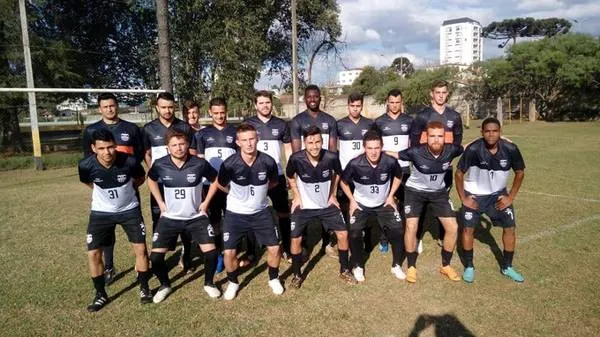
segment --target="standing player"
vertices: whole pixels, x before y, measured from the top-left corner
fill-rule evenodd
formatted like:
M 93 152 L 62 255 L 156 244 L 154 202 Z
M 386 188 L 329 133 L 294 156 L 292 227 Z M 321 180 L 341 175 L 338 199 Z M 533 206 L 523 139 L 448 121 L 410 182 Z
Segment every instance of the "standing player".
M 168 155 L 168 151 L 165 142 L 166 133 L 170 130 L 175 129 L 180 131 L 188 136 L 188 140 L 191 141 L 193 133 L 191 127 L 185 122 L 175 117 L 174 113 L 175 109 L 175 98 L 171 93 L 167 92 L 157 94 L 157 102 L 156 109 L 158 114 L 158 118 L 146 124 L 143 129 L 143 139 L 145 150 L 145 162 L 147 167 L 151 168 L 153 163 L 158 159 Z M 191 270 L 191 248 L 189 238 L 182 237 L 183 246 L 180 263 L 185 270 Z M 153 232 L 156 232 L 156 226 L 161 212 L 158 204 L 152 194 L 150 197 L 151 211 L 153 226 Z M 159 188 L 162 189 L 162 182 L 158 180 Z M 169 249 L 174 250 L 175 244 Z
M 404 279 L 405 275 L 400 267 L 403 248 L 403 233 L 402 220 L 394 200 L 394 194 L 401 184 L 402 173 L 399 165 L 394 158 L 382 152 L 383 141 L 378 131 L 370 130 L 365 135 L 363 141 L 365 153 L 351 160 L 344 170 L 341 183 L 341 187 L 350 201 L 349 210 L 349 223 L 351 258 L 354 269 L 353 274 L 357 281 L 362 283 L 365 279 L 364 274 L 365 263 L 363 239 L 362 234 L 370 217 L 375 216 L 381 229 L 390 240 L 392 247 L 392 274 L 399 279 Z M 349 188 L 350 183 L 354 184 L 354 192 Z
M 431 98 L 431 106 L 425 108 L 415 118 L 411 132 L 411 142 L 412 146 L 427 143 L 426 128 L 429 122 L 434 121 L 440 122 L 444 127 L 444 142 L 447 144 L 453 144 L 457 146 L 461 146 L 463 131 L 462 119 L 459 113 L 446 104 L 448 97 L 448 82 L 441 80 L 437 80 L 432 85 L 430 94 Z M 431 217 L 430 212 L 426 212 L 419 223 L 418 236 L 419 240 L 422 240 L 424 229 L 424 223 L 431 223 L 434 227 L 436 223 L 439 230 L 439 236 L 438 245 L 444 237 L 444 228 L 435 217 Z M 452 185 L 452 170 L 449 170 L 444 177 L 447 189 L 450 190 Z M 422 250 L 422 245 L 419 241 L 420 250 Z
M 524 277 L 512 267 L 512 263 L 516 241 L 515 228 L 515 212 L 512 204 L 523 182 L 525 165 L 521 153 L 516 145 L 501 138 L 501 129 L 500 122 L 495 118 L 486 118 L 482 124 L 482 138 L 471 143 L 466 149 L 458 164 L 458 168 L 455 174 L 456 188 L 463 205 L 460 214 L 464 223 L 464 228 L 462 234 L 462 242 L 465 256 L 466 266 L 463 276 L 463 280 L 469 283 L 473 283 L 475 275 L 473 261 L 473 241 L 474 227 L 478 225 L 482 214 L 486 214 L 495 223 L 501 225 L 503 229 L 504 261 L 501 273 L 516 282 L 524 282 Z M 516 173 L 509 194 L 506 189 L 509 173 L 511 169 Z
M 227 273 L 228 285 L 223 298 L 229 300 L 234 299 L 239 288 L 238 274 L 237 245 L 243 236 L 254 235 L 258 244 L 267 246 L 267 259 L 269 279 L 268 283 L 274 294 L 279 295 L 284 291 L 279 279 L 280 248 L 278 231 L 268 207 L 267 193 L 269 189 L 277 184 L 278 171 L 276 161 L 268 155 L 257 150 L 256 146 L 258 141 L 256 130 L 252 125 L 242 124 L 236 129 L 236 143 L 241 150 L 224 161 L 219 171 L 218 178 L 219 188 L 228 191 L 226 212 L 223 225 L 223 234 L 225 265 Z
M 136 268 L 140 285 L 140 300 L 143 304 L 151 302 L 152 298 L 148 284 L 150 276 L 146 252 L 145 235 L 145 228 L 137 195 L 137 187 L 144 183 L 145 173 L 139 162 L 132 156 L 116 151 L 117 146 L 113 134 L 107 129 L 99 129 L 94 132 L 91 137 L 93 155 L 81 160 L 78 166 L 80 181 L 92 189 L 92 200 L 87 235 L 88 262 L 90 272 L 96 293 L 94 299 L 86 310 L 93 312 L 102 309 L 109 301 L 105 288 L 104 269 L 102 259 L 102 247 L 114 245 L 116 223 L 121 225 L 127 234 L 129 240 L 132 244 L 136 259 Z
M 351 93 L 348 97 L 348 116 L 345 117 L 337 121 L 337 133 L 339 141 L 339 158 L 342 170 L 344 169 L 350 160 L 365 152 L 362 145 L 364 135 L 373 126 L 373 121 L 362 116 L 361 114 L 363 106 L 364 96 L 359 93 Z
M 176 242 L 178 236 L 189 237 L 193 243 L 197 243 L 205 258 L 205 274 L 204 291 L 212 298 L 218 298 L 221 294 L 213 282 L 217 261 L 217 253 L 215 245 L 215 233 L 208 220 L 207 209 L 212 197 L 217 190 L 217 186 L 214 182 L 217 173 L 206 160 L 190 155 L 188 135 L 176 130 L 170 130 L 165 137 L 165 141 L 168 147 L 169 155 L 158 159 L 151 168 L 148 175 L 148 185 L 151 192 L 158 204 L 161 211 L 158 227 L 153 236 L 153 245 L 151 255 L 153 270 L 161 284 L 153 299 L 153 303 L 161 303 L 172 291 L 167 266 L 165 262 L 165 254 L 170 246 Z M 213 182 L 205 199 L 202 198 L 202 179 Z M 158 181 L 162 181 L 162 194 L 159 186 Z
M 257 131 L 258 138 L 257 149 L 271 156 L 277 164 L 278 168 L 278 184 L 273 188 L 268 191 L 268 195 L 271 200 L 273 207 L 278 215 L 278 222 L 282 238 L 282 244 L 284 259 L 290 258 L 290 209 L 288 201 L 288 191 L 281 161 L 282 157 L 282 146 L 287 157 L 291 152 L 290 140 L 286 122 L 282 119 L 272 115 L 272 94 L 267 91 L 258 91 L 255 95 L 255 106 L 257 114 L 246 120 L 246 123 L 255 127 Z
M 383 140 L 383 150 L 389 155 L 397 159 L 399 152 L 408 148 L 410 144 L 410 136 L 413 120 L 408 114 L 403 113 L 402 92 L 398 89 L 392 89 L 387 93 L 386 104 L 387 112 L 375 120 L 375 123 L 381 132 Z M 403 173 L 406 177 L 410 174 L 409 163 L 405 161 L 399 160 L 398 161 Z M 397 191 L 395 195 L 400 205 L 402 205 L 404 198 L 404 182 Z M 388 252 L 388 247 L 387 240 L 384 234 L 382 233 L 379 247 L 381 252 Z
M 292 269 L 293 277 L 290 285 L 298 289 L 304 280 L 301 275 L 302 251 L 302 235 L 310 221 L 319 220 L 326 231 L 334 231 L 337 237 L 340 268 L 340 278 L 353 285 L 357 282 L 350 271 L 348 248 L 348 232 L 336 198 L 336 193 L 341 169 L 337 155 L 332 152 L 322 149 L 322 141 L 320 128 L 311 125 L 303 134 L 305 150 L 295 152 L 290 158 L 287 165 L 286 172 L 290 186 L 294 194 L 292 205 L 291 251 L 292 255 Z
M 103 119 L 87 126 L 83 133 L 83 152 L 85 157 L 94 155 L 92 148 L 92 137 L 94 132 L 100 129 L 108 129 L 113 135 L 116 145 L 116 151 L 128 154 L 134 156 L 140 163 L 144 157 L 144 148 L 140 130 L 136 124 L 120 119 L 118 115 L 118 101 L 115 95 L 111 93 L 103 93 L 98 96 L 99 110 Z M 110 245 L 103 248 L 104 262 L 104 273 L 106 284 L 110 284 L 113 280 L 116 273 L 114 266 L 114 246 Z
M 204 127 L 199 123 L 200 117 L 199 106 L 197 102 L 193 100 L 189 100 L 184 101 L 183 106 L 183 115 L 187 122 L 191 127 L 193 132 L 197 132 Z
M 417 229 L 420 215 L 425 207 L 429 207 L 431 215 L 438 218 L 445 230 L 441 254 L 442 260 L 441 274 L 454 281 L 459 281 L 460 278 L 457 273 L 450 265 L 451 260 L 456 244 L 458 226 L 456 220 L 455 215 L 444 178 L 447 171 L 451 170 L 451 161 L 462 153 L 462 147 L 457 145 L 444 143 L 444 126 L 439 122 L 435 121 L 429 123 L 426 128 L 427 144 L 416 145 L 399 153 L 399 159 L 411 162 L 411 173 L 406 183 L 404 205 L 406 220 L 405 244 L 408 263 L 408 269 L 406 275 L 406 280 L 411 283 L 415 283 L 417 279 L 416 261 L 417 257 Z

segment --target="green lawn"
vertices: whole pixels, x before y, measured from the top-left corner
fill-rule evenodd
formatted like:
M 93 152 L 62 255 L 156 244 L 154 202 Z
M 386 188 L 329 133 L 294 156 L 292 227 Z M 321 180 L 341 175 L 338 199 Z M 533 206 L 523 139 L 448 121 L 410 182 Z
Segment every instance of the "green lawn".
M 202 291 L 202 265 L 193 276 L 181 276 L 176 266 L 171 272 L 176 290 L 165 302 L 157 305 L 140 306 L 133 268 L 133 255 L 122 230 L 118 231 L 116 257 L 120 278 L 107 289 L 114 300 L 100 312 L 91 314 L 84 309 L 93 296 L 85 252 L 85 233 L 91 192 L 78 181 L 76 167 L 43 171 L 23 170 L 0 172 L 0 227 L 0 335 L 11 336 L 49 335 L 248 336 L 408 336 L 488 336 L 600 336 L 600 249 L 600 185 L 597 176 L 600 171 L 600 123 L 541 123 L 505 124 L 504 134 L 519 145 L 527 165 L 525 182 L 515 203 L 518 226 L 518 238 L 515 266 L 527 277 L 523 285 L 512 282 L 501 276 L 493 251 L 498 245 L 501 250 L 500 229 L 480 230 L 475 245 L 476 282 L 472 285 L 444 280 L 438 273 L 439 249 L 430 236 L 426 236 L 424 252 L 418 261 L 419 281 L 414 286 L 394 279 L 389 271 L 391 256 L 374 251 L 366 265 L 366 282 L 356 286 L 345 285 L 337 277 L 337 261 L 326 256 L 317 261 L 301 289 L 289 289 L 280 297 L 273 296 L 268 288 L 264 259 L 259 262 L 257 269 L 245 271 L 240 280 L 245 284 L 235 301 L 211 300 Z M 145 218 L 149 221 L 147 188 L 141 187 Z M 466 131 L 465 142 L 476 137 L 479 131 L 473 128 Z M 463 268 L 456 254 L 452 264 L 461 272 Z M 154 277 L 150 285 L 158 287 Z M 282 274 L 289 267 L 282 264 Z

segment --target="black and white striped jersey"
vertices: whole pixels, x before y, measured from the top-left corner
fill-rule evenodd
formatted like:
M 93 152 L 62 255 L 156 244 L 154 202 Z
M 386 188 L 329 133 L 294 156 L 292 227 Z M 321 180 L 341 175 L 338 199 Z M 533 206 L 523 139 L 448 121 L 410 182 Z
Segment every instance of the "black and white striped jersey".
M 495 193 L 506 188 L 511 168 L 516 171 L 525 169 L 525 164 L 522 156 L 517 146 L 513 143 L 500 139 L 497 142 L 498 150 L 495 154 L 491 154 L 487 148 L 484 140 L 481 138 L 469 144 L 465 150 L 457 165 L 458 169 L 465 173 L 464 180 L 464 189 L 470 193 L 476 195 L 487 195 Z
M 135 157 L 117 151 L 114 163 L 108 169 L 99 163 L 96 155 L 89 156 L 79 161 L 78 168 L 80 181 L 86 184 L 92 184 L 93 189 L 92 196 L 91 211 L 113 213 L 118 213 L 130 210 L 139 206 L 139 203 L 134 186 L 134 181 L 136 178 L 145 177 L 145 171 Z
M 373 126 L 373 121 L 367 118 L 361 116 L 358 123 L 354 123 L 348 116 L 337 121 L 337 132 L 339 143 L 338 149 L 341 168 L 344 169 L 350 160 L 363 153 L 364 152 L 363 143 L 363 135 Z
M 156 119 L 146 124 L 143 129 L 143 139 L 145 150 L 151 149 L 152 160 L 151 165 L 158 159 L 167 155 L 168 153 L 167 147 L 165 143 L 165 139 L 167 132 L 171 129 L 176 129 L 185 134 L 188 135 L 188 140 L 191 144 L 193 135 L 193 129 L 185 122 L 175 117 L 170 126 L 168 127 L 161 123 L 159 119 Z
M 444 180 L 444 176 L 452 167 L 452 160 L 460 155 L 463 151 L 462 147 L 452 144 L 446 144 L 443 149 L 440 155 L 436 157 L 428 150 L 427 144 L 422 144 L 411 147 L 399 153 L 399 158 L 410 162 L 410 175 L 406 182 L 406 186 L 420 191 L 431 192 L 443 191 L 446 187 Z
M 200 213 L 198 209 L 202 201 L 202 184 L 203 178 L 209 181 L 214 181 L 217 173 L 206 160 L 190 155 L 181 168 L 177 167 L 173 162 L 170 155 L 157 159 L 151 168 L 148 175 L 149 179 L 156 181 L 161 181 L 164 193 L 164 201 L 168 212 L 162 214 L 169 219 L 186 220 L 192 219 L 206 214 Z
M 239 152 L 226 159 L 221 166 L 218 176 L 218 181 L 221 186 L 225 186 L 229 185 L 229 192 L 227 197 L 226 210 L 240 214 L 254 214 L 268 207 L 268 199 L 267 194 L 270 182 L 276 182 L 278 178 L 278 174 L 277 165 L 274 159 L 267 154 L 258 151 L 255 161 L 250 167 L 244 162 Z
M 394 177 L 402 179 L 402 171 L 396 159 L 382 152 L 379 163 L 374 168 L 369 162 L 365 154 L 360 155 L 350 161 L 343 172 L 342 179 L 349 184 L 353 183 L 355 188 L 353 194 L 354 198 L 358 203 L 371 208 L 378 207 L 384 204 L 386 199 L 389 195 L 391 187 Z
M 335 174 L 341 174 L 341 169 L 337 154 L 333 152 L 322 149 L 319 156 L 319 160 L 316 166 L 311 163 L 305 150 L 296 152 L 290 156 L 286 169 L 286 177 L 295 179 L 300 195 L 303 209 L 323 209 L 329 207 L 328 202 L 332 180 Z
M 235 142 L 236 136 L 236 128 L 232 125 L 228 124 L 221 130 L 212 125 L 199 130 L 194 136 L 191 147 L 197 150 L 197 153 L 204 155 L 204 157 L 216 171 L 219 171 L 223 161 L 235 153 L 236 153 L 237 146 Z
M 402 113 L 395 119 L 391 118 L 387 112 L 375 120 L 375 123 L 381 131 L 383 140 L 383 151 L 398 152 L 407 149 L 410 145 L 410 137 L 413 121 L 412 117 L 407 114 Z M 407 174 L 408 171 L 409 163 L 403 160 L 399 160 L 400 165 Z
M 86 157 L 94 155 L 91 146 L 93 142 L 92 137 L 94 132 L 101 129 L 108 129 L 114 136 L 116 144 L 116 150 L 133 156 L 140 162 L 144 159 L 144 146 L 140 129 L 136 124 L 120 119 L 115 124 L 108 124 L 101 120 L 87 126 L 83 133 L 83 147 L 84 157 Z
M 426 127 L 429 122 L 438 121 L 444 125 L 445 135 L 445 143 L 450 144 L 461 145 L 463 134 L 463 129 L 462 120 L 460 114 L 449 106 L 446 105 L 443 114 L 439 113 L 430 106 L 425 108 L 417 114 L 417 116 L 414 120 L 413 127 L 411 131 L 411 143 L 413 146 L 418 144 L 427 142 L 426 135 Z
M 325 112 L 321 111 L 317 114 L 316 118 L 313 118 L 310 114 L 308 110 L 306 110 L 297 115 L 291 120 L 289 126 L 291 140 L 300 140 L 302 143 L 302 149 L 304 149 L 303 132 L 311 126 L 316 125 L 321 131 L 323 143 L 323 149 L 329 149 L 329 140 L 333 139 L 337 141 L 337 124 L 335 118 Z
M 269 154 L 276 162 L 278 166 L 278 174 L 283 175 L 283 167 L 281 162 L 282 154 L 282 147 L 284 143 L 286 144 L 290 143 L 290 137 L 287 124 L 283 119 L 273 116 L 265 123 L 257 116 L 253 116 L 244 121 L 256 128 L 259 140 L 257 144 L 257 149 L 262 152 Z

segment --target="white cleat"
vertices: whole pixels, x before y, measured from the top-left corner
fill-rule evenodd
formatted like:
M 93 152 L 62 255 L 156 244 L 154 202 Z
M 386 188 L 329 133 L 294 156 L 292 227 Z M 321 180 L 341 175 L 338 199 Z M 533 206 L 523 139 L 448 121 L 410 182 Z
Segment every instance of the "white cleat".
M 160 286 L 158 290 L 154 296 L 153 297 L 153 303 L 159 303 L 165 300 L 169 295 L 172 291 L 172 288 L 168 286 Z
M 239 284 L 231 282 L 229 282 L 226 290 L 225 291 L 223 296 L 225 300 L 233 300 L 236 296 L 239 288 Z
M 420 254 L 423 252 L 423 241 L 421 240 L 418 241 L 417 249 L 417 253 Z
M 221 293 L 218 288 L 213 285 L 205 285 L 203 288 L 210 298 L 217 298 L 221 296 Z
M 395 266 L 391 268 L 391 272 L 397 279 L 404 280 L 406 279 L 406 275 L 402 270 L 400 265 L 395 265 Z
M 272 291 L 274 295 L 279 295 L 283 294 L 284 290 L 283 286 L 281 284 L 280 280 L 277 278 L 273 279 L 268 281 L 268 284 Z
M 352 271 L 354 278 L 359 282 L 364 282 L 365 280 L 364 273 L 364 269 L 360 267 L 355 267 Z

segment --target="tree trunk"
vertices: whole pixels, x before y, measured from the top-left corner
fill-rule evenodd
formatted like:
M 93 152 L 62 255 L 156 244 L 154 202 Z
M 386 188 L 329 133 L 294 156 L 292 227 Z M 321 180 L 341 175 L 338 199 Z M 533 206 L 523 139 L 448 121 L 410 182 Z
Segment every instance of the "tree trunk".
M 158 48 L 159 68 L 161 88 L 169 92 L 173 92 L 170 49 L 169 40 L 168 15 L 168 0 L 156 0 L 156 11 L 158 30 Z

